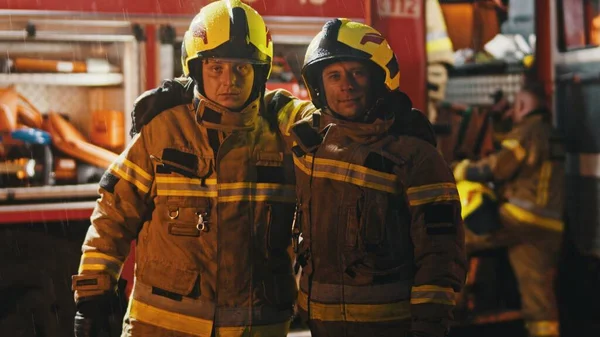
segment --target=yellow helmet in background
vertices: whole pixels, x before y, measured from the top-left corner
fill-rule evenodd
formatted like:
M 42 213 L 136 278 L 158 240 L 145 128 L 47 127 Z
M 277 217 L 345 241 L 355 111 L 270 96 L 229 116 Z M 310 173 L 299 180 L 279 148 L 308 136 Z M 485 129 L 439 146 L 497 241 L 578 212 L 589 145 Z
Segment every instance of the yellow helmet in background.
M 320 108 L 326 103 L 317 98 L 320 85 L 322 71 L 324 66 L 333 62 L 347 60 L 370 61 L 382 70 L 384 76 L 383 83 L 390 92 L 399 88 L 400 78 L 399 66 L 393 51 L 385 38 L 375 29 L 367 25 L 345 19 L 338 18 L 326 22 L 322 29 L 311 42 L 307 49 L 302 70 L 302 75 L 314 105 Z
M 190 67 L 191 61 L 209 58 L 234 59 L 242 59 L 246 62 L 261 66 L 261 79 L 264 85 L 270 74 L 273 55 L 273 45 L 270 34 L 262 17 L 251 7 L 238 0 L 222 0 L 205 5 L 194 18 L 184 36 L 182 47 L 182 63 L 184 75 L 189 76 L 191 72 Z

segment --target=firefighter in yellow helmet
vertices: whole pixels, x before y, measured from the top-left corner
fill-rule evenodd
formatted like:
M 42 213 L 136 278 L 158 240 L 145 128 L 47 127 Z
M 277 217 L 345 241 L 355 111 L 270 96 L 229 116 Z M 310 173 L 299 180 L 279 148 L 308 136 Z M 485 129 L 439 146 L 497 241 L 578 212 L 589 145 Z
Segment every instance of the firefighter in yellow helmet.
M 342 19 L 328 21 L 307 49 L 303 75 L 313 103 L 298 100 L 283 90 L 267 92 L 267 115 L 276 115 L 279 128 L 294 153 L 298 202 L 294 233 L 294 242 L 298 264 L 303 267 L 298 303 L 301 315 L 308 321 L 313 336 L 402 336 L 406 335 L 440 337 L 446 333 L 456 293 L 461 290 L 465 274 L 464 237 L 457 192 L 451 172 L 435 148 L 430 125 L 421 112 L 413 109 L 407 96 L 398 90 L 400 74 L 396 58 L 385 38 L 370 26 Z M 173 102 L 186 101 L 185 80 L 179 79 L 148 93 L 135 107 L 136 133 L 156 114 L 153 103 L 162 97 Z
M 301 316 L 307 320 L 313 336 L 422 336 L 441 337 L 446 335 L 456 294 L 461 290 L 465 275 L 464 235 L 458 195 L 451 171 L 433 145 L 418 138 L 392 133 L 391 128 L 398 112 L 403 113 L 403 101 L 409 99 L 398 90 L 400 74 L 395 56 L 385 38 L 372 27 L 343 19 L 328 21 L 308 47 L 302 72 L 313 103 L 322 110 L 318 119 L 316 113 L 295 123 L 290 130 L 300 149 L 295 150 L 298 208 L 295 233 L 302 232 L 298 258 L 303 267 L 298 302 Z M 307 124 L 316 132 L 308 132 Z
M 73 276 L 76 303 L 75 332 L 76 337 L 97 335 L 105 326 L 110 309 L 110 300 L 132 240 L 137 240 L 136 253 L 135 282 L 124 321 L 122 336 L 204 336 L 287 336 L 297 292 L 290 254 L 292 220 L 295 207 L 293 161 L 280 136 L 259 112 L 263 107 L 263 96 L 272 61 L 272 43 L 264 21 L 256 11 L 238 0 L 214 2 L 202 8 L 185 33 L 182 59 L 184 72 L 192 79 L 193 101 L 166 109 L 145 125 L 101 179 L 98 199 L 85 241 L 78 275 Z

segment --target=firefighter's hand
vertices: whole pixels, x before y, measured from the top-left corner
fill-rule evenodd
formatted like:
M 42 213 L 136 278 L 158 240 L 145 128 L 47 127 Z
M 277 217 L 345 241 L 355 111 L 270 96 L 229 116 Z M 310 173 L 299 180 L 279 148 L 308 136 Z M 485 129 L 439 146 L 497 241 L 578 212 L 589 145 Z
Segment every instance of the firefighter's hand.
M 77 310 L 74 321 L 74 333 L 75 337 L 97 337 L 101 336 L 103 332 L 109 335 L 110 329 L 109 318 L 113 311 L 111 308 L 111 300 L 110 295 L 101 295 L 80 299 L 77 304 Z

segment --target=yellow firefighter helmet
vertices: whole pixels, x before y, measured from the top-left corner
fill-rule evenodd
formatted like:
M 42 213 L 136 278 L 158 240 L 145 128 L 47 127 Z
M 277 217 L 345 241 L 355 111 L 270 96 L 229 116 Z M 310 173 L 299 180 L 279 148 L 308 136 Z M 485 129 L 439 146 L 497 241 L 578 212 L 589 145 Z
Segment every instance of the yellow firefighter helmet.
M 302 75 L 309 92 L 311 99 L 316 106 L 320 108 L 324 102 L 317 99 L 321 75 L 324 66 L 332 62 L 347 60 L 370 61 L 383 71 L 384 79 L 384 85 L 388 90 L 393 91 L 399 89 L 400 77 L 399 66 L 393 51 L 385 38 L 375 29 L 367 25 L 345 19 L 338 18 L 328 21 L 308 46 L 305 57 Z
M 221 0 L 205 5 L 194 18 L 184 36 L 182 47 L 182 63 L 184 75 L 190 76 L 190 61 L 209 58 L 234 59 L 242 59 L 247 62 L 261 67 L 262 82 L 265 83 L 270 73 L 273 55 L 273 46 L 271 37 L 263 19 L 254 9 L 238 0 Z

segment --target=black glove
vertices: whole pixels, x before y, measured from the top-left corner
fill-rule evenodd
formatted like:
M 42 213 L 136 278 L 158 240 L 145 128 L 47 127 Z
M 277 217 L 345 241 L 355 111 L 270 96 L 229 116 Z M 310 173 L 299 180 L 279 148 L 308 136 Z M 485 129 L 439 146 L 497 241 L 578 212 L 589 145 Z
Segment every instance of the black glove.
M 166 80 L 162 82 L 160 87 L 144 92 L 136 101 L 131 115 L 132 119 L 132 126 L 129 134 L 133 136 L 140 131 L 142 127 L 148 123 L 157 115 L 163 111 L 176 106 L 183 104 L 191 103 L 194 95 L 193 93 L 194 83 L 190 78 L 179 78 L 171 80 Z
M 110 318 L 114 311 L 113 295 L 102 295 L 79 299 L 77 306 L 77 310 L 74 321 L 74 333 L 75 337 L 96 337 L 103 336 L 103 333 L 110 336 Z

